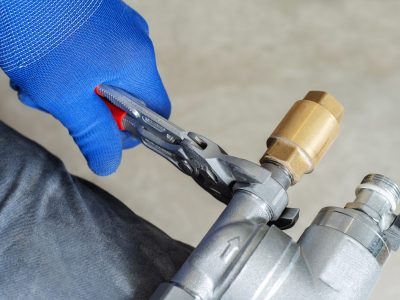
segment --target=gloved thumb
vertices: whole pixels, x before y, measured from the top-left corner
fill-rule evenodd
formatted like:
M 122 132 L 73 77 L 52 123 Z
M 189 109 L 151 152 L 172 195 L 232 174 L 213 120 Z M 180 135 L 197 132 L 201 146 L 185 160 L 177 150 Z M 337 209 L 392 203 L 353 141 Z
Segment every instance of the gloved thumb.
M 91 170 L 98 175 L 105 176 L 115 172 L 121 162 L 122 148 L 121 134 L 113 118 L 111 113 L 103 101 L 93 92 L 84 99 L 68 99 L 68 101 L 55 101 L 46 107 L 39 107 L 51 114 L 61 122 L 66 127 L 86 159 Z M 25 104 L 27 99 L 21 99 Z

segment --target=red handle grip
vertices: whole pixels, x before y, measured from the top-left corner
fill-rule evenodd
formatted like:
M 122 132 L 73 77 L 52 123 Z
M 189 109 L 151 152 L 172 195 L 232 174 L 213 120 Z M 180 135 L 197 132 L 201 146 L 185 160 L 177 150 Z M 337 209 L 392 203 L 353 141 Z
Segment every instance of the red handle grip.
M 122 121 L 126 115 L 126 112 L 117 107 L 107 100 L 101 93 L 98 86 L 95 89 L 95 93 L 102 98 L 105 103 L 110 110 L 114 119 L 116 122 L 120 130 L 125 130 L 125 128 Z

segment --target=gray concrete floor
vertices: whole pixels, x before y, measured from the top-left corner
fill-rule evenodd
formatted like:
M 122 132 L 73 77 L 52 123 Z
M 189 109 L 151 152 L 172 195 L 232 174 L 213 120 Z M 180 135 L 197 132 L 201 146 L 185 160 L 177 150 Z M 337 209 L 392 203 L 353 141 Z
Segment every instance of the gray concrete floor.
M 342 206 L 354 197 L 354 188 L 368 172 L 379 172 L 399 181 L 400 169 L 399 151 L 400 145 L 400 50 L 399 1 L 369 1 L 357 0 L 325 1 L 309 0 L 304 1 L 178 0 L 147 0 L 130 2 L 148 20 L 157 53 L 159 68 L 173 104 L 172 120 L 184 127 L 208 136 L 234 155 L 256 161 L 264 151 L 266 138 L 294 100 L 300 99 L 310 89 L 326 90 L 336 96 L 346 108 L 341 135 L 317 169 L 290 190 L 290 205 L 302 208 L 298 225 L 289 231 L 296 239 L 312 220 L 320 208 L 330 205 Z M 201 238 L 224 207 L 204 192 L 190 179 L 180 174 L 168 163 L 142 147 L 124 153 L 123 163 L 117 173 L 105 178 L 96 177 L 88 169 L 84 160 L 63 127 L 51 117 L 23 106 L 8 87 L 7 79 L 4 75 L 1 80 L 0 118 L 27 136 L 43 145 L 61 158 L 71 172 L 95 182 L 119 198 L 132 209 L 176 238 L 195 245 Z M 372 299 L 400 299 L 397 273 L 400 268 L 400 253 L 394 253 L 388 262 Z

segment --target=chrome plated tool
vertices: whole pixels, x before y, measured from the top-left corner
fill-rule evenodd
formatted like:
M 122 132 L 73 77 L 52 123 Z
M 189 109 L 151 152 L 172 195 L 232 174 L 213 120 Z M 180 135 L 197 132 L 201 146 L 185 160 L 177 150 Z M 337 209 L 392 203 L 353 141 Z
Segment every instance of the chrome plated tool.
M 266 170 L 255 163 L 228 155 L 220 146 L 207 138 L 198 134 L 184 130 L 146 107 L 143 101 L 139 100 L 130 94 L 119 88 L 103 84 L 96 87 L 96 93 L 110 102 L 116 107 L 111 107 L 114 117 L 120 129 L 128 131 L 146 146 L 169 161 L 181 171 L 190 176 L 205 190 L 224 203 L 228 203 L 232 196 L 232 188 L 234 183 L 257 183 L 268 175 Z

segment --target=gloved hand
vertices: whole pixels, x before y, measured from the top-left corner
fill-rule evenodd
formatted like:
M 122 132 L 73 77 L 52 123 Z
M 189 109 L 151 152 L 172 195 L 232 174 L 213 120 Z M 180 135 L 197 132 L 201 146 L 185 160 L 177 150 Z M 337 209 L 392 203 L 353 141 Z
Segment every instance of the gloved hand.
M 101 99 L 94 93 L 94 89 L 98 84 L 105 83 L 121 87 L 146 102 L 149 107 L 168 118 L 170 111 L 170 103 L 157 70 L 153 47 L 148 35 L 148 27 L 143 18 L 120 0 L 21 0 L 19 1 L 0 1 L 0 66 L 11 79 L 11 86 L 18 91 L 19 99 L 29 106 L 40 109 L 51 114 L 65 125 L 86 158 L 91 169 L 99 175 L 107 175 L 115 171 L 120 163 L 123 148 L 131 147 L 138 143 L 119 131 L 108 109 Z

